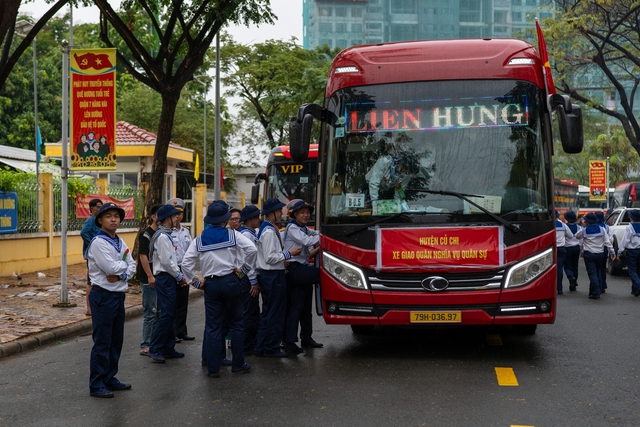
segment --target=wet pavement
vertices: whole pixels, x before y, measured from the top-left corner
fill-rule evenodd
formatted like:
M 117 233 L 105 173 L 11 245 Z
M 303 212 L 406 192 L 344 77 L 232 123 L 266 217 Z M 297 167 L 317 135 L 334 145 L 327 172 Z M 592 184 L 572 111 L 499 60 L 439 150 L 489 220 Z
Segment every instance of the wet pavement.
M 85 314 L 86 310 L 85 290 L 86 286 L 86 264 L 82 263 L 67 266 L 67 286 L 68 300 L 71 307 L 58 307 L 54 305 L 61 303 L 61 269 L 54 269 L 5 277 L 0 277 L 0 357 L 11 355 L 34 347 L 56 341 L 68 336 L 80 334 L 91 330 L 91 318 Z M 125 301 L 128 318 L 142 314 L 140 289 L 137 283 L 131 282 Z M 193 289 L 192 297 L 199 296 L 201 292 Z

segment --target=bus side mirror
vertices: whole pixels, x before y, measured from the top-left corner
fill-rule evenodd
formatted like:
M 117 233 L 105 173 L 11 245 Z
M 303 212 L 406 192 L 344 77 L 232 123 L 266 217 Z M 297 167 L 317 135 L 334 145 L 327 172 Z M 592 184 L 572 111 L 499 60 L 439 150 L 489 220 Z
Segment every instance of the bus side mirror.
M 302 162 L 307 160 L 309 152 L 311 130 L 313 118 L 311 115 L 305 115 L 300 123 L 296 117 L 292 117 L 289 124 L 290 152 L 292 159 L 296 162 Z
M 256 184 L 256 185 L 260 183 L 267 178 L 265 173 L 258 173 L 255 178 L 254 180 L 254 184 Z
M 257 204 L 259 200 L 260 186 L 259 184 L 256 184 L 252 186 L 251 193 L 251 203 L 255 205 Z
M 582 152 L 584 143 L 583 134 L 583 122 L 581 109 L 579 105 L 571 104 L 569 97 L 565 95 L 554 94 L 549 97 L 549 107 L 556 112 L 556 116 L 558 120 L 561 141 L 563 149 L 566 153 L 573 154 Z
M 335 126 L 337 120 L 337 116 L 328 110 L 316 104 L 303 104 L 298 111 L 297 116 L 291 118 L 289 125 L 290 151 L 292 159 L 297 162 L 302 162 L 308 159 L 309 148 L 311 137 L 311 132 L 314 118 L 331 126 Z

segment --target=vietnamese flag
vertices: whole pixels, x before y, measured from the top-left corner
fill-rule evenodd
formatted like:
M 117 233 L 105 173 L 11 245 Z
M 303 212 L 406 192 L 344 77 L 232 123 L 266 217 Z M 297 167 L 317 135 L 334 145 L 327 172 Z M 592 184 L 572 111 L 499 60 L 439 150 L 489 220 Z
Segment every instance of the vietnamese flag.
M 110 61 L 108 54 L 96 54 L 90 52 L 79 56 L 75 53 L 74 56 L 78 65 L 81 70 L 85 70 L 89 68 L 93 68 L 97 70 L 108 68 L 112 68 L 113 66 Z
M 547 94 L 551 95 L 556 93 L 556 91 L 551 72 L 550 64 L 543 34 L 537 17 L 535 19 L 537 35 L 538 39 L 538 48 L 543 66 L 543 73 L 545 77 L 545 85 L 547 90 Z

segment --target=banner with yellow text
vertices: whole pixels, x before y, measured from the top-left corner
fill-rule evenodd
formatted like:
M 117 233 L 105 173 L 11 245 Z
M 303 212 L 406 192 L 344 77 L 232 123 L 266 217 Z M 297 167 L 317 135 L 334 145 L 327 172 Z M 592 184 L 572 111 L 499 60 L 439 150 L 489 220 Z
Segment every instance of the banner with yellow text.
M 73 49 L 70 55 L 71 92 L 72 96 L 71 109 L 71 170 L 116 170 L 115 135 L 116 123 L 115 119 L 116 59 L 116 49 Z
M 437 227 L 421 229 L 417 228 L 378 228 L 376 238 L 377 268 L 401 267 L 399 268 L 422 267 L 433 265 L 452 267 L 466 267 L 473 266 L 492 267 L 501 266 L 504 262 L 502 227 L 488 226 L 490 227 Z
M 589 194 L 589 200 L 594 201 L 606 201 L 606 162 L 603 160 L 589 160 L 589 185 L 590 189 Z

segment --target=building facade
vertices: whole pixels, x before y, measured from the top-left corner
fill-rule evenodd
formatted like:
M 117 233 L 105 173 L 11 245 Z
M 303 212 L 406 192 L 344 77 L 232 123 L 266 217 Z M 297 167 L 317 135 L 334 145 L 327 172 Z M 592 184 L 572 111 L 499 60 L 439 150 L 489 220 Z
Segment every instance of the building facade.
M 535 15 L 541 19 L 551 16 L 547 6 L 552 0 L 303 0 L 303 48 L 310 49 L 326 44 L 332 48 L 339 47 L 344 48 L 355 45 L 412 40 L 442 39 L 451 38 L 481 38 L 510 37 L 519 30 L 532 29 Z

